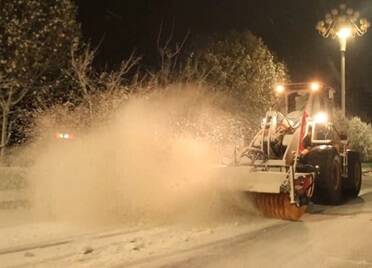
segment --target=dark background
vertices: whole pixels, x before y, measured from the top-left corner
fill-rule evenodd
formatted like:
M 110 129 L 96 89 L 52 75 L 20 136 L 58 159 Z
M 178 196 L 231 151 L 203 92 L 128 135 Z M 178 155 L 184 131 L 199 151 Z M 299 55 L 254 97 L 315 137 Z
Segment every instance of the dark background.
M 191 34 L 189 40 L 198 35 L 206 35 L 216 32 L 224 32 L 231 29 L 242 30 L 249 30 L 261 37 L 278 58 L 286 63 L 292 80 L 297 81 L 306 81 L 314 79 L 324 81 L 339 90 L 339 48 L 337 40 L 325 39 L 316 32 L 315 25 L 327 12 L 343 3 L 361 12 L 362 16 L 372 21 L 372 1 L 366 0 L 339 1 L 333 0 L 191 0 L 98 0 L 77 0 L 79 11 L 79 17 L 85 39 L 100 47 L 96 65 L 104 65 L 113 66 L 129 55 L 134 49 L 138 55 L 144 55 L 143 63 L 148 67 L 155 66 L 157 62 L 156 40 L 162 23 L 165 31 L 169 30 L 174 23 L 175 27 L 174 40 L 180 41 L 189 30 Z M 350 113 L 357 114 L 370 121 L 372 117 L 372 74 L 370 70 L 372 66 L 372 29 L 362 37 L 349 41 L 347 53 L 347 103 Z

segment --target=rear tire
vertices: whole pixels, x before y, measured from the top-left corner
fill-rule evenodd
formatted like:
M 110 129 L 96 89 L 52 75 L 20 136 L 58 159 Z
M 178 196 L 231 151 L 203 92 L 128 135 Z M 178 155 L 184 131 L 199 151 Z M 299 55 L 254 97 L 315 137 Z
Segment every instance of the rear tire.
M 362 180 L 362 174 L 361 161 L 359 153 L 355 152 L 349 152 L 348 155 L 348 176 L 345 181 L 344 184 L 344 191 L 345 195 L 349 198 L 356 198 L 359 194 L 361 188 Z

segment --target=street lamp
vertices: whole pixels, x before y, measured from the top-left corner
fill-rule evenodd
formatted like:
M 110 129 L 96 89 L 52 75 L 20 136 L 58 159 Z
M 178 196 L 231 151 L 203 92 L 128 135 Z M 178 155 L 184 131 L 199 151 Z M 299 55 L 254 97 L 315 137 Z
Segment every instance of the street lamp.
M 356 36 L 361 36 L 365 34 L 370 26 L 370 23 L 364 18 L 360 18 L 360 13 L 348 7 L 344 4 L 341 4 L 338 9 L 334 9 L 329 13 L 326 14 L 324 20 L 319 21 L 316 27 L 317 31 L 324 37 L 326 38 L 330 37 L 334 39 L 338 37 L 340 45 L 341 61 L 341 100 L 342 112 L 345 117 L 346 114 L 346 75 L 345 68 L 346 62 L 345 57 L 346 51 L 347 39 L 352 38 Z

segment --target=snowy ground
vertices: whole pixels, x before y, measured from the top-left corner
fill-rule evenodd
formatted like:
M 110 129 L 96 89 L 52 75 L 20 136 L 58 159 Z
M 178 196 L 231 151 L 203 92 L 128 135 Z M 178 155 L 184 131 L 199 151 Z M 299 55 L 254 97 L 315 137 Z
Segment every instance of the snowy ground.
M 26 209 L 0 211 L 0 267 L 204 267 L 352 267 L 372 267 L 372 194 L 372 177 L 366 177 L 360 197 L 339 207 L 313 206 L 300 222 L 290 222 L 264 218 L 250 214 L 209 224 L 167 225 L 151 225 L 147 224 L 127 226 L 116 225 L 90 228 L 63 223 L 45 222 L 36 221 Z

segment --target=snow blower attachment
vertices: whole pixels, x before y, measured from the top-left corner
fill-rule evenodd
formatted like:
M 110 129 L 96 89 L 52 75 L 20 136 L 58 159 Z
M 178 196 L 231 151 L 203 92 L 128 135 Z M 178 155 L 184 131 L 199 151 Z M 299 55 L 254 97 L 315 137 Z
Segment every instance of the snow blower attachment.
M 298 220 L 303 215 L 310 200 L 317 201 L 322 199 L 329 203 L 338 203 L 342 189 L 347 189 L 342 184 L 342 175 L 344 175 L 348 188 L 354 195 L 359 193 L 361 178 L 360 171 L 360 159 L 357 153 L 347 150 L 345 141 L 330 122 L 333 106 L 333 90 L 317 83 L 298 83 L 278 86 L 276 91 L 282 104 L 282 111 L 268 111 L 262 122 L 261 128 L 249 145 L 241 150 L 236 150 L 234 162 L 230 165 L 221 168 L 219 175 L 224 179 L 231 190 L 249 192 L 253 193 L 254 201 L 257 208 L 266 216 L 290 220 Z

